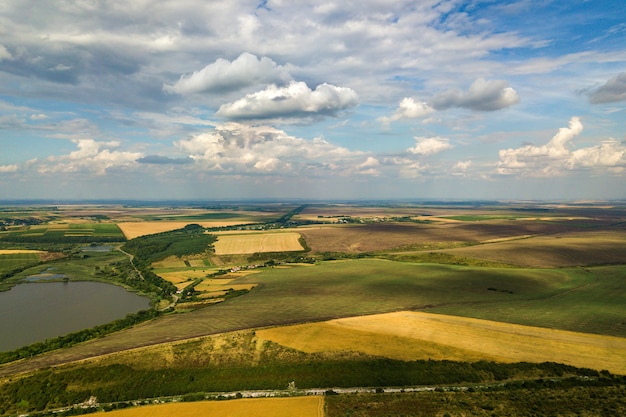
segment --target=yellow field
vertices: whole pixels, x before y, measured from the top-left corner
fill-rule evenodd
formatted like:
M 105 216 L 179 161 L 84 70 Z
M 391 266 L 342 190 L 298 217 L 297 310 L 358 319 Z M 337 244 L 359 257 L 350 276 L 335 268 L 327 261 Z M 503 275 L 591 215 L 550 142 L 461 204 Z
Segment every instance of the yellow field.
M 0 249 L 0 255 L 12 254 L 27 253 L 43 253 L 43 251 L 37 250 L 14 249 Z
M 160 277 L 176 285 L 181 282 L 198 279 L 206 276 L 208 272 L 200 270 L 181 270 L 183 271 L 165 272 L 157 273 Z
M 172 403 L 157 405 L 153 405 L 93 414 L 95 416 L 126 417 L 196 417 L 200 416 L 223 417 L 290 417 L 296 415 L 300 417 L 323 417 L 323 397 L 315 396 L 307 396 L 305 397 L 270 398 L 258 398 L 223 401 L 210 401 L 183 403 Z
M 225 234 L 220 234 L 217 241 L 214 244 L 216 255 L 239 254 L 248 254 L 264 252 L 274 252 L 297 251 L 304 250 L 299 242 L 300 234 L 296 232 L 286 232 L 276 233 L 268 232 L 266 233 Z
M 256 336 L 305 352 L 316 352 L 346 350 L 404 360 L 432 359 L 437 360 L 445 359 L 466 361 L 489 360 L 501 362 L 540 362 L 551 361 L 599 370 L 605 369 L 617 374 L 626 374 L 626 338 L 572 332 L 452 316 L 413 312 L 398 312 L 385 314 L 340 319 L 324 322 L 258 330 Z
M 127 239 L 132 239 L 136 237 L 151 234 L 164 232 L 182 228 L 191 223 L 200 225 L 204 227 L 216 227 L 236 225 L 241 223 L 243 221 L 239 220 L 237 221 L 202 221 L 198 222 L 192 221 L 157 221 L 135 222 L 121 222 L 117 224 Z
M 204 292 L 205 291 L 225 291 L 231 288 L 234 290 L 249 290 L 255 287 L 257 284 L 228 284 L 229 280 L 218 282 L 211 280 L 205 280 L 199 284 L 195 287 L 196 291 Z

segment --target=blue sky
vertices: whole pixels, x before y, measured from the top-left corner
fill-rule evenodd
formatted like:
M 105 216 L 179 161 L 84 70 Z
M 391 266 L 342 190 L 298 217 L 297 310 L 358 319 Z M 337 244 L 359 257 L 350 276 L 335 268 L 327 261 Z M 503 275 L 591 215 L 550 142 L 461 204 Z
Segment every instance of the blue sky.
M 256 198 L 365 199 L 416 198 L 482 199 L 561 199 L 582 200 L 626 198 L 626 11 L 623 0 L 417 1 L 221 1 L 72 1 L 4 0 L 0 5 L 0 199 L 209 199 Z

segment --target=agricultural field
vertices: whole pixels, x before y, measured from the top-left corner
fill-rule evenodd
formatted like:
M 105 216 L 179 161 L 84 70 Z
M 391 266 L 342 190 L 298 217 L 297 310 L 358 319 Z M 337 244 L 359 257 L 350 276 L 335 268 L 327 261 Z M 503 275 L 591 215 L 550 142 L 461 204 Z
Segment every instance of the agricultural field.
M 626 375 L 626 338 L 622 338 L 510 324 L 506 323 L 429 313 L 404 311 L 379 315 L 354 317 L 315 323 L 258 330 L 258 337 L 308 353 L 342 350 L 354 351 L 408 361 L 423 360 L 491 361 L 508 363 L 519 362 L 555 362 L 599 370 L 605 369 L 618 374 Z M 543 349 L 536 349 L 540 343 Z
M 187 403 L 173 403 L 147 406 L 94 414 L 94 416 L 129 417 L 168 417 L 172 416 L 183 417 L 195 417 L 201 415 L 216 417 L 292 417 L 296 409 L 298 417 L 323 417 L 323 397 L 310 397 L 276 398 L 265 398 L 243 399 L 224 401 L 210 401 Z
M 117 224 L 127 239 L 133 239 L 137 237 L 180 229 L 189 224 L 198 224 L 206 228 L 229 226 L 241 224 L 241 221 L 226 221 L 222 220 L 210 221 L 197 221 L 189 220 L 187 221 L 153 221 L 131 222 L 122 222 Z
M 126 239 L 118 226 L 112 223 L 49 223 L 51 224 L 28 226 L 11 229 L 0 235 L 0 240 L 24 242 L 60 243 L 73 242 L 72 238 L 78 242 L 102 240 L 100 241 L 122 241 Z
M 2 250 L 0 253 L 0 273 L 7 272 L 22 267 L 26 265 L 30 265 L 38 263 L 41 259 L 38 251 L 34 252 L 26 252 L 18 251 Z
M 542 269 L 487 268 L 396 262 L 373 259 L 325 262 L 314 266 L 293 266 L 289 268 L 264 268 L 259 273 L 238 278 L 228 284 L 260 284 L 245 295 L 205 308 L 183 314 L 167 315 L 148 323 L 75 346 L 60 352 L 52 352 L 22 363 L 10 364 L 0 367 L 3 374 L 76 360 L 157 343 L 161 343 L 236 330 L 291 324 L 405 310 L 423 310 L 538 327 L 549 327 L 562 330 L 626 337 L 623 312 L 624 286 L 624 268 L 619 266 L 610 267 Z
M 301 251 L 304 249 L 298 240 L 302 237 L 296 232 L 270 232 L 272 233 L 217 234 L 218 238 L 214 245 L 216 255 L 244 254 L 248 254 L 270 252 L 282 252 Z
M 0 366 L 0 378 L 60 365 L 59 372 L 75 372 L 76 378 L 94 378 L 86 385 L 113 396 L 97 367 L 120 377 L 109 385 L 122 393 L 148 380 L 146 395 L 128 399 L 148 398 L 147 392 L 193 393 L 204 390 L 238 390 L 250 384 L 259 389 L 286 387 L 292 373 L 298 374 L 302 385 L 326 388 L 365 380 L 369 386 L 384 385 L 381 381 L 415 381 L 409 373 L 431 375 L 420 366 L 448 366 L 469 372 L 456 381 L 474 381 L 477 376 L 514 368 L 520 361 L 540 368 L 545 361 L 590 369 L 595 379 L 601 370 L 626 375 L 626 309 L 626 211 L 621 205 L 469 205 L 436 203 L 431 205 L 267 204 L 200 207 L 57 206 L 7 214 L 5 230 L 0 231 L 0 271 L 27 268 L 6 280 L 12 284 L 42 267 L 29 268 L 29 262 L 48 262 L 37 252 L 7 252 L 18 248 L 8 236 L 30 251 L 53 249 L 28 239 L 63 242 L 64 259 L 55 260 L 54 268 L 74 279 L 111 280 L 123 284 L 127 276 L 141 283 L 153 277 L 174 288 L 158 296 L 158 318 L 69 347 Z M 123 252 L 87 253 L 69 240 L 80 239 L 116 239 Z M 547 370 L 511 371 L 516 376 L 553 378 Z M 27 219 L 34 224 L 15 225 L 13 219 Z M 172 375 L 170 379 L 156 383 L 156 375 Z

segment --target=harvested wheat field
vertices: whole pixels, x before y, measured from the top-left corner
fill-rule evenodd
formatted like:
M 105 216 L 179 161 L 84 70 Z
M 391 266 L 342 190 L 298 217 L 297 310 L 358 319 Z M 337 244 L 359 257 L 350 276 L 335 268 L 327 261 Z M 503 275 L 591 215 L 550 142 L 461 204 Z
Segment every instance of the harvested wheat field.
M 271 398 L 257 398 L 222 401 L 209 401 L 182 403 L 172 403 L 146 406 L 103 413 L 94 413 L 94 417 L 104 415 L 114 417 L 195 417 L 200 416 L 223 417 L 290 417 L 296 415 L 300 417 L 323 417 L 323 398 L 318 396 Z
M 40 253 L 44 253 L 43 251 L 37 250 L 16 249 L 0 249 L 0 255 L 19 254 L 23 254 L 36 253 L 34 254 Z
M 206 277 L 207 272 L 200 270 L 182 270 L 184 271 L 162 272 L 157 273 L 163 279 L 172 283 L 176 285 L 176 284 L 201 278 Z
M 130 240 L 136 237 L 163 232 L 180 229 L 189 224 L 198 224 L 204 227 L 218 227 L 236 225 L 241 223 L 241 220 L 237 221 L 156 221 L 134 222 L 123 222 L 117 223 L 117 225 L 123 233 L 126 238 Z
M 599 370 L 608 370 L 613 373 L 626 375 L 626 338 L 588 334 L 453 316 L 406 311 L 393 313 L 337 319 L 325 322 L 257 330 L 258 337 L 305 352 L 317 352 L 346 350 L 403 360 L 418 360 L 422 359 L 471 361 L 486 360 L 509 363 L 522 361 L 539 363 L 549 361 Z
M 241 254 L 248 254 L 266 252 L 274 252 L 301 251 L 303 248 L 299 241 L 301 235 L 296 232 L 290 232 L 272 233 L 267 233 L 224 234 L 219 234 L 218 240 L 214 243 L 215 253 L 218 255 Z

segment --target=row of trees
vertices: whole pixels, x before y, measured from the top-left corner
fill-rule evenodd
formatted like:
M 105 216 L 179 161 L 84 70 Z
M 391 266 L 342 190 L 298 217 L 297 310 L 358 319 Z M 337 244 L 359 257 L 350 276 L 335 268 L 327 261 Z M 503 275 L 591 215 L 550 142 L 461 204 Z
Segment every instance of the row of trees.
M 28 412 L 68 406 L 79 403 L 95 395 L 100 403 L 126 402 L 142 398 L 154 398 L 202 392 L 234 392 L 248 390 L 285 389 L 290 380 L 296 382 L 298 389 L 328 387 L 343 387 L 366 386 L 370 387 L 469 384 L 478 384 L 479 389 L 502 390 L 523 390 L 546 388 L 567 388 L 579 386 L 619 386 L 626 383 L 626 378 L 609 374 L 552 363 L 536 364 L 523 363 L 513 364 L 498 364 L 490 362 L 417 361 L 409 362 L 382 359 L 342 360 L 330 360 L 311 356 L 301 361 L 293 362 L 275 359 L 264 359 L 257 366 L 243 365 L 188 367 L 154 369 L 134 368 L 128 365 L 117 364 L 98 366 L 75 367 L 57 370 L 42 370 L 30 376 L 14 380 L 0 386 L 0 411 L 11 413 Z M 525 381 L 496 384 L 513 378 L 529 378 Z

